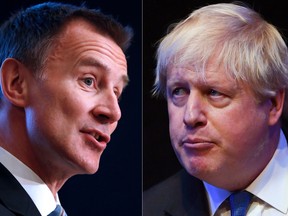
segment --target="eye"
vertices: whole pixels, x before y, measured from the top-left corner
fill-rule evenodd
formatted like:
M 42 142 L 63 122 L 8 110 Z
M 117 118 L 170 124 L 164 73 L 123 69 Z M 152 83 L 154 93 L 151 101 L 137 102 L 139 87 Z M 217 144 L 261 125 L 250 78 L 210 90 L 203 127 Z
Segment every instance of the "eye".
M 121 92 L 116 89 L 115 88 L 114 93 L 117 98 L 118 102 L 120 102 L 121 98 L 121 94 L 122 96 Z
M 117 97 L 118 102 L 119 104 L 122 98 L 122 95 L 121 95 Z
M 172 90 L 172 96 L 177 97 L 182 96 L 186 94 L 187 94 L 187 90 L 186 89 L 181 87 L 178 87 Z
M 171 101 L 174 105 L 179 106 L 180 106 L 184 105 L 187 100 L 188 97 L 190 93 L 190 89 L 186 87 L 181 86 L 177 86 L 173 87 L 171 85 L 170 89 L 169 86 L 167 90 L 168 96 L 168 101 Z
M 85 85 L 90 86 L 92 86 L 94 81 L 95 80 L 91 77 L 86 77 L 88 78 L 84 78 L 83 81 L 85 84 Z
M 212 89 L 209 90 L 209 95 L 213 97 L 217 97 L 222 96 L 222 92 L 221 94 L 219 91 Z

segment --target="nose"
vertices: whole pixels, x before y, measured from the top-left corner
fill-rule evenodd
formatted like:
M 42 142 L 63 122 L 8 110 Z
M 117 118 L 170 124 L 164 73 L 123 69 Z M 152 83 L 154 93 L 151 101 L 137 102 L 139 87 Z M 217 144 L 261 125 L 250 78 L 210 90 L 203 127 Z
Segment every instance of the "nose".
M 205 110 L 205 106 L 206 106 L 204 102 L 205 98 L 199 93 L 195 92 L 191 92 L 187 100 L 187 102 L 185 106 L 184 115 L 184 120 L 183 118 L 184 123 L 187 128 L 191 128 L 200 127 L 206 125 L 207 121 Z
M 93 114 L 97 120 L 103 124 L 111 123 L 109 124 L 111 124 L 120 120 L 121 116 L 121 110 L 119 105 L 118 100 L 116 96 L 113 91 L 111 93 L 107 92 L 103 92 L 102 95 L 96 103 L 97 103 L 94 108 L 93 110 Z

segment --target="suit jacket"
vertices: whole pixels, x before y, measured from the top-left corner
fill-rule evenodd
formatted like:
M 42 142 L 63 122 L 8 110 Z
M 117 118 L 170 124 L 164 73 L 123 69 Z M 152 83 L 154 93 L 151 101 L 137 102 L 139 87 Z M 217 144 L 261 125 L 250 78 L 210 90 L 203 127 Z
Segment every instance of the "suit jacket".
M 173 176 L 151 188 L 144 192 L 143 197 L 143 216 L 209 216 L 209 211 L 208 202 L 204 185 L 202 181 L 188 174 L 185 170 L 182 170 Z
M 24 189 L 20 184 L 8 170 L 0 163 L 0 216 L 13 216 L 17 215 L 18 216 L 41 216 L 41 215 L 37 208 L 30 197 Z

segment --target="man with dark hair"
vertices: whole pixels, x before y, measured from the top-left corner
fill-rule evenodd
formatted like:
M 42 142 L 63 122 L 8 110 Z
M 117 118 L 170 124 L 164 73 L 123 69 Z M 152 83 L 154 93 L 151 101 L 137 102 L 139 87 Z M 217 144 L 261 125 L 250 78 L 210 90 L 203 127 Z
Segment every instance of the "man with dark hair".
M 95 10 L 68 4 L 47 2 L 22 10 L 15 14 L 0 27 L 1 90 L 0 113 L 0 215 L 47 215 L 60 206 L 58 191 L 69 178 L 77 174 L 94 174 L 98 169 L 100 158 L 121 116 L 121 112 L 118 101 L 128 81 L 126 58 L 124 52 L 129 46 L 132 35 L 132 31 L 129 27 L 125 27 L 111 17 Z

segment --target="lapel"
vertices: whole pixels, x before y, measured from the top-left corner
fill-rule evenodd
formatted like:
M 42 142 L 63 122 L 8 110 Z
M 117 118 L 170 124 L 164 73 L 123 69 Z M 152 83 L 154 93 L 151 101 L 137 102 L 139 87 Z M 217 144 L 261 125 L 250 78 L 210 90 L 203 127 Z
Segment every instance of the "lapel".
M 41 216 L 37 208 L 30 197 L 19 183 L 9 171 L 4 167 L 2 163 L 0 163 L 0 200 L 6 208 L 12 211 L 21 215 Z
M 209 211 L 208 200 L 207 200 L 205 188 L 202 181 L 190 175 L 184 170 L 179 173 L 178 178 L 179 183 L 175 185 L 172 198 L 173 202 L 168 206 L 164 210 L 164 216 L 209 216 Z

